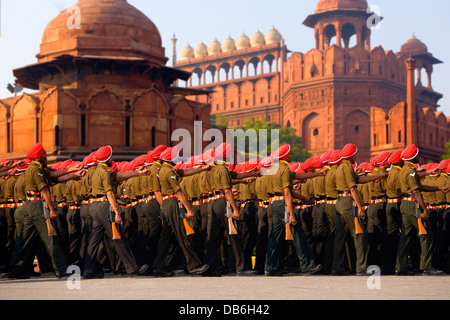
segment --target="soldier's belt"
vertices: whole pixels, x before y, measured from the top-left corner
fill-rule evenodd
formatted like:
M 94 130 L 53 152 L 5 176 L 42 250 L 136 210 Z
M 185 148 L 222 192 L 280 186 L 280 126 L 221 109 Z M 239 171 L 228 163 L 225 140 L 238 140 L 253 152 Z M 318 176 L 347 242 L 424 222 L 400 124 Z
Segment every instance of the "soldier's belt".
M 314 205 L 301 205 L 300 209 L 302 210 L 305 209 L 312 207 Z
M 57 207 L 61 207 L 60 208 L 68 206 L 67 205 L 67 203 L 61 203 L 57 204 Z
M 40 197 L 28 197 L 27 195 L 27 201 L 40 201 L 43 199 Z
M 327 205 L 328 204 L 332 204 L 335 205 L 337 202 L 337 200 L 326 200 Z
M 81 203 L 84 205 L 89 205 L 90 203 L 90 201 L 88 200 L 83 200 Z
M 370 204 L 372 204 L 385 203 L 386 201 L 386 199 L 374 199 L 372 200 L 371 200 Z
M 391 198 L 393 199 L 389 199 L 388 198 L 387 203 L 391 204 L 394 203 L 398 203 L 402 201 L 402 198 Z
M 79 210 L 82 208 L 78 205 L 71 205 L 70 207 L 69 205 L 69 210 Z
M 414 202 L 416 201 L 414 197 L 404 197 L 403 200 L 407 201 Z
M 176 196 L 174 193 L 173 195 L 163 196 L 163 201 L 166 200 L 170 198 L 176 197 Z
M 270 197 L 270 202 L 272 203 L 276 201 L 286 200 L 285 199 L 285 197 L 283 196 L 275 196 L 271 198 Z
M 315 201 L 315 205 L 324 204 L 322 203 L 327 203 L 327 201 L 328 200 L 325 199 L 321 200 Z
M 40 192 L 31 191 L 27 191 L 26 194 L 29 196 L 40 196 Z
M 352 196 L 350 192 L 341 192 L 343 193 L 338 193 L 338 197 L 350 197 Z
M 97 198 L 95 198 L 90 200 L 91 203 L 96 202 L 104 202 L 108 201 L 108 198 L 105 196 Z

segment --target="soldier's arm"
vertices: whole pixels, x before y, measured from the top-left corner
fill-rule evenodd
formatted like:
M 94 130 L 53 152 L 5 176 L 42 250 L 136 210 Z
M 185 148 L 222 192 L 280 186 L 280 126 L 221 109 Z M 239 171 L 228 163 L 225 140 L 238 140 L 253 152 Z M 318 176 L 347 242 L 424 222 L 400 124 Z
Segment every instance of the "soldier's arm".
M 150 173 L 148 169 L 142 169 L 144 170 L 139 170 L 127 172 L 118 172 L 117 174 L 116 181 L 122 182 L 129 179 L 142 175 L 147 175 Z
M 205 166 L 193 168 L 189 168 L 185 170 L 183 170 L 184 172 L 183 176 L 187 177 L 188 176 L 194 175 L 200 173 L 204 171 L 210 171 L 212 168 L 213 167 L 209 165 L 205 165 Z
M 189 203 L 187 200 L 185 195 L 183 191 L 181 189 L 176 192 L 176 195 L 178 199 L 182 204 L 186 210 L 186 218 L 192 220 L 195 216 Z
M 292 197 L 291 189 L 288 187 L 284 189 L 285 204 L 286 203 L 290 217 L 289 219 L 289 223 L 292 225 L 296 225 L 297 223 L 295 216 L 293 204 Z
M 381 174 L 368 176 L 359 176 L 357 182 L 359 184 L 364 184 L 378 180 L 384 179 L 388 177 L 389 173 L 385 173 Z
M 327 169 L 323 169 L 317 172 L 306 173 L 300 174 L 297 173 L 295 176 L 295 180 L 306 180 L 314 178 L 320 176 L 325 176 L 328 170 Z
M 253 177 L 259 177 L 261 176 L 261 172 L 259 171 L 253 171 L 255 172 L 243 173 L 237 173 L 235 177 L 237 179 L 243 179 Z
M 356 186 L 355 186 L 350 189 L 350 192 L 352 196 L 356 206 L 358 209 L 358 215 L 361 219 L 365 219 L 366 216 L 364 211 L 362 209 L 361 199 L 360 194 Z
M 419 189 L 415 189 L 412 193 L 412 194 L 414 198 L 422 209 L 422 218 L 426 220 L 430 219 L 429 218 L 429 215 L 427 207 L 425 203 L 422 195 Z
M 46 204 L 49 209 L 50 213 L 50 218 L 53 220 L 57 219 L 57 214 L 51 198 L 51 195 L 50 190 L 48 187 L 44 187 L 40 192 L 41 193 L 41 197 L 45 200 Z
M 112 190 L 108 190 L 106 195 L 111 206 L 111 210 L 115 213 L 115 222 L 119 224 L 122 224 L 122 219 L 119 212 L 115 194 L 114 193 Z

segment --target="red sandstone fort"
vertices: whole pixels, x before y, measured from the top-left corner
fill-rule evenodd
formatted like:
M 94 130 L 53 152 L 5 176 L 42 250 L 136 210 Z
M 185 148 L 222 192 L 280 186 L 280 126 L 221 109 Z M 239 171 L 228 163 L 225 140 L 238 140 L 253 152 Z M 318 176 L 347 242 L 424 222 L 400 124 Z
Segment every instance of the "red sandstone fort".
M 116 154 L 125 159 L 137 156 L 160 144 L 171 144 L 171 132 L 178 128 L 186 128 L 192 133 L 195 121 L 202 121 L 204 130 L 210 128 L 210 114 L 220 114 L 229 118 L 231 126 L 243 124 L 247 118 L 264 119 L 286 126 L 294 127 L 309 151 L 314 155 L 341 147 L 349 142 L 357 144 L 360 150 L 359 162 L 380 152 L 398 150 L 413 142 L 419 146 L 423 163 L 428 160 L 438 161 L 450 139 L 449 120 L 437 107 L 442 95 L 432 89 L 433 65 L 442 63 L 429 52 L 427 46 L 413 36 L 396 52 L 371 45 L 371 30 L 366 24 L 371 14 L 366 0 L 318 0 L 316 11 L 304 19 L 304 25 L 311 28 L 311 37 L 315 38 L 315 47 L 305 53 L 291 52 L 279 31 L 273 28 L 265 34 L 258 31 L 250 37 L 244 34 L 235 40 L 230 37 L 221 43 L 216 39 L 208 46 L 202 43 L 195 47 L 185 47 L 173 67 L 168 66 L 159 31 L 151 20 L 125 0 L 84 0 L 77 3 L 82 13 L 81 29 L 68 29 L 66 23 L 70 13 L 64 11 L 49 23 L 44 32 L 36 63 L 13 71 L 18 83 L 37 92 L 0 100 L 0 158 L 20 158 L 38 141 L 43 143 L 53 161 L 73 157 L 81 159 L 93 149 L 106 144 L 112 145 Z M 421 79 L 422 69 L 428 77 Z

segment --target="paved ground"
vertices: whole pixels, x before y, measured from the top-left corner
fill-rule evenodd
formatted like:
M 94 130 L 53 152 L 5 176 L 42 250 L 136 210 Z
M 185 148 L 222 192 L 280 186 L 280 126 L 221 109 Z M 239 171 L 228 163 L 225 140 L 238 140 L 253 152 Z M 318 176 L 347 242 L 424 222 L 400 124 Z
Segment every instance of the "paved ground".
M 358 300 L 450 300 L 450 276 L 429 277 L 425 276 L 410 276 L 406 277 L 386 276 L 378 277 L 370 276 L 349 276 L 343 277 L 321 276 L 300 276 L 266 277 L 261 276 L 245 277 L 225 276 L 218 278 L 179 276 L 168 278 L 113 276 L 107 276 L 103 279 L 70 281 L 70 278 L 61 280 L 49 277 L 32 278 L 28 280 L 0 280 L 0 300 L 180 300 Z

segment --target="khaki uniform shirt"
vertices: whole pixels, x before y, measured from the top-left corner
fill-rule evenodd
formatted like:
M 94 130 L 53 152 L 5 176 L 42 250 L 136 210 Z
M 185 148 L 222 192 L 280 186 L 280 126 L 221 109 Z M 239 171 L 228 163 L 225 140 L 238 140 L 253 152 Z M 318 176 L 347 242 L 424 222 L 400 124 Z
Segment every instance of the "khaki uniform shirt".
M 444 187 L 448 178 L 447 174 L 443 173 L 437 178 L 435 186 L 440 187 Z M 446 195 L 444 192 L 440 191 L 436 191 L 435 193 L 436 195 L 436 199 L 438 204 L 442 204 L 447 202 L 446 199 Z
M 351 188 L 356 187 L 357 187 L 357 183 L 358 179 L 354 170 L 352 164 L 350 160 L 344 159 L 337 169 L 336 172 L 336 187 L 337 191 L 343 192 L 345 191 L 349 192 Z
M 404 165 L 400 171 L 399 174 L 399 181 L 401 189 L 403 194 L 407 196 L 411 194 L 414 190 L 420 189 L 421 184 L 419 175 L 418 175 L 415 167 L 414 164 L 408 161 L 405 161 Z
M 46 187 L 50 188 L 50 182 L 49 171 L 43 169 L 41 164 L 33 160 L 29 165 L 26 171 L 23 173 L 25 177 L 25 192 L 39 192 Z
M 386 180 L 382 179 L 382 180 L 377 182 L 373 181 L 369 183 L 370 187 L 371 197 L 373 198 L 377 198 L 386 196 Z M 377 175 L 385 173 L 386 171 L 384 167 L 377 167 L 373 170 L 372 175 Z
M 402 197 L 402 193 L 398 178 L 401 167 L 397 166 L 392 166 L 392 167 L 389 172 L 389 174 L 386 180 L 386 193 L 387 197 L 393 199 Z
M 164 163 L 161 168 L 159 172 L 159 178 L 161 187 L 161 191 L 163 196 L 173 195 L 182 189 L 179 184 L 179 180 L 183 175 L 183 170 L 175 170 L 172 165 L 168 163 Z
M 288 163 L 284 161 L 280 161 L 279 164 L 278 172 L 272 177 L 272 186 L 273 190 L 272 190 L 274 194 L 283 194 L 284 196 L 284 190 L 289 187 L 292 191 L 293 185 L 292 175 L 288 167 Z
M 25 176 L 23 171 L 18 177 L 18 178 L 14 186 L 14 198 L 16 199 L 16 203 L 18 201 L 26 201 L 25 182 Z
M 107 166 L 100 163 L 95 169 L 92 175 L 92 191 L 91 193 L 94 198 L 102 197 L 107 195 L 107 192 L 111 191 L 114 192 L 115 190 L 114 183 L 115 181 L 113 173 L 108 170 Z
M 335 199 L 337 198 L 336 179 L 336 171 L 338 166 L 336 165 L 332 165 L 324 178 L 326 196 L 329 198 L 333 198 Z

